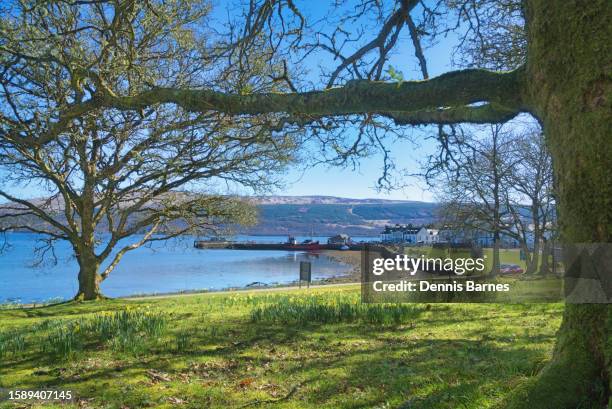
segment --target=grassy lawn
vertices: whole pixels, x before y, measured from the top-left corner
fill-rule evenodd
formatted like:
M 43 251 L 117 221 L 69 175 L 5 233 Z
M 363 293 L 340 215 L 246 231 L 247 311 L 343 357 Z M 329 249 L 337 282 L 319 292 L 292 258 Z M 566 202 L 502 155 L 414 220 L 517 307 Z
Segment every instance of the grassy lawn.
M 446 250 L 440 249 L 434 249 L 430 246 L 424 246 L 420 247 L 405 247 L 405 254 L 415 257 L 420 257 L 422 254 L 433 258 L 438 257 L 447 257 L 447 253 Z M 515 264 L 520 266 L 524 270 L 526 269 L 526 265 L 525 261 L 520 259 L 520 249 L 500 249 L 500 264 Z M 493 248 L 483 248 L 483 254 L 489 263 L 493 261 Z M 468 257 L 470 253 L 466 252 L 464 253 L 466 254 L 460 253 L 456 257 Z M 490 264 L 486 266 L 490 269 Z
M 500 249 L 500 264 L 515 264 L 519 266 L 525 270 L 526 268 L 526 262 L 520 259 L 520 249 Z M 493 260 L 493 249 L 491 248 L 484 249 L 484 253 L 489 259 Z
M 41 308 L 0 311 L 0 388 L 23 389 L 49 388 L 71 390 L 79 398 L 61 408 L 138 408 L 142 407 L 225 408 L 256 407 L 291 408 L 426 408 L 486 408 L 498 403 L 519 384 L 539 371 L 550 356 L 563 307 L 558 304 L 507 305 L 495 304 L 439 304 L 361 305 L 357 285 L 326 288 L 196 295 L 138 300 L 112 300 L 94 303 L 66 304 Z M 0 408 L 38 407 L 3 401 Z

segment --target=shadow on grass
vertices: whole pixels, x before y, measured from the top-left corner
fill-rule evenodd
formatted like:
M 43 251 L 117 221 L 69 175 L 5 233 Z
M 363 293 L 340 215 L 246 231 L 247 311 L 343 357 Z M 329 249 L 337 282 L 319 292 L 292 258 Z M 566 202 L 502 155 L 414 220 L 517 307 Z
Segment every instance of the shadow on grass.
M 125 309 L 126 305 L 125 300 L 119 299 L 106 299 L 101 301 L 75 301 L 71 300 L 58 303 L 40 306 L 0 310 L 0 319 L 9 319 L 14 318 L 18 319 L 27 318 L 39 318 L 54 317 L 54 318 L 113 311 Z M 151 301 L 130 301 L 130 305 L 139 306 L 150 305 Z
M 257 377 L 282 386 L 286 390 L 297 383 L 304 384 L 286 402 L 289 407 L 382 408 L 485 408 L 496 402 L 519 381 L 535 374 L 547 357 L 545 348 L 533 348 L 532 344 L 552 343 L 553 336 L 541 331 L 507 336 L 506 322 L 540 316 L 544 309 L 501 307 L 495 316 L 489 316 L 487 306 L 474 308 L 474 314 L 463 314 L 460 307 L 452 312 L 445 306 L 423 307 L 423 310 L 400 325 L 371 325 L 359 323 L 295 324 L 254 323 L 241 318 L 219 323 L 189 321 L 189 346 L 180 351 L 173 343 L 175 332 L 169 331 L 158 345 L 152 345 L 149 351 L 141 356 L 105 351 L 100 343 L 93 342 L 72 362 L 41 354 L 31 354 L 26 358 L 1 365 L 0 371 L 38 367 L 48 367 L 35 373 L 20 387 L 33 389 L 45 386 L 58 388 L 67 385 L 88 395 L 131 405 L 145 405 L 145 396 L 156 381 L 146 376 L 149 370 L 167 373 L 172 382 L 159 381 L 168 387 L 155 393 L 169 394 L 184 390 L 177 382 L 181 375 L 190 374 L 190 363 L 202 364 L 208 373 L 206 379 L 222 391 L 213 403 L 221 407 L 238 407 L 262 392 L 239 386 L 243 380 L 254 377 L 251 367 L 257 368 Z M 142 391 L 127 390 L 123 384 L 131 378 L 137 379 Z M 432 335 L 426 325 L 452 328 L 452 332 Z M 87 355 L 105 361 L 103 367 L 87 367 Z M 87 313 L 110 309 L 107 305 L 88 309 Z M 488 325 L 496 319 L 503 321 L 497 328 Z M 199 393 L 205 393 L 207 386 L 197 385 Z M 71 311 L 55 311 L 50 315 L 65 314 Z M 485 323 L 474 328 L 474 319 Z

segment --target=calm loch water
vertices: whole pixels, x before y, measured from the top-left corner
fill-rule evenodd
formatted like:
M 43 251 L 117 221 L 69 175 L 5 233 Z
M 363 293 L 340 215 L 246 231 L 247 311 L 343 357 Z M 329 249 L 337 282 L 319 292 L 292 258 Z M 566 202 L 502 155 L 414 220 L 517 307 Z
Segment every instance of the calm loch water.
M 271 283 L 288 283 L 298 279 L 299 261 L 311 261 L 313 279 L 318 279 L 348 274 L 353 267 L 331 259 L 323 254 L 312 254 L 297 252 L 275 251 L 227 250 L 200 250 L 192 248 L 193 238 L 188 237 L 163 244 L 158 244 L 153 248 L 141 248 L 128 253 L 101 286 L 104 293 L 111 297 L 208 289 L 217 290 L 232 287 L 242 287 L 254 282 Z M 0 303 L 12 302 L 27 303 L 44 301 L 57 298 L 69 299 L 76 293 L 78 265 L 71 255 L 71 249 L 68 243 L 59 243 L 56 248 L 58 264 L 32 267 L 37 235 L 28 233 L 10 233 L 6 235 L 7 245 L 0 255 Z M 261 242 L 281 242 L 287 239 L 282 236 L 237 236 L 236 240 L 247 240 Z M 326 241 L 325 237 L 314 237 L 315 240 Z

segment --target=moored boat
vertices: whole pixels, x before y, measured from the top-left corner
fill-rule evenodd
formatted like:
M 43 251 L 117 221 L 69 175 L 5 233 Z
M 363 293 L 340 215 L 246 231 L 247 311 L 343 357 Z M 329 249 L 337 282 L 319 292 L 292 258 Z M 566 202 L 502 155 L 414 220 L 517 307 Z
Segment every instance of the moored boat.
M 290 236 L 287 242 L 281 244 L 282 248 L 292 250 L 301 250 L 308 251 L 321 250 L 322 247 L 318 241 L 309 240 L 305 240 L 300 243 L 299 244 L 294 237 Z

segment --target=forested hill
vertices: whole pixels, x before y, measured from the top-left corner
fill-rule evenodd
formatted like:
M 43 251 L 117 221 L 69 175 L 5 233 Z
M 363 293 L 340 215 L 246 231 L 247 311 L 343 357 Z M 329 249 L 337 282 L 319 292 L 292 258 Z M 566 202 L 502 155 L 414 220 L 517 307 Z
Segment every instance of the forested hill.
M 266 235 L 308 235 L 312 232 L 316 235 L 331 235 L 342 233 L 353 235 L 378 235 L 385 225 L 398 223 L 419 225 L 434 222 L 437 205 L 433 203 L 410 201 L 397 201 L 373 199 L 352 199 L 324 196 L 266 196 L 249 199 L 259 208 L 259 221 L 257 225 L 246 228 L 234 227 L 231 231 L 239 233 Z M 23 226 L 41 226 L 41 221 L 30 216 L 23 216 Z M 56 205 L 56 219 L 63 221 L 62 203 Z M 0 204 L 0 216 L 9 211 Z M 103 220 L 99 229 L 104 232 Z
M 301 196 L 295 197 L 277 196 L 254 199 L 259 209 L 259 223 L 245 231 L 252 234 L 285 234 L 306 235 L 313 231 L 315 235 L 330 235 L 340 233 L 346 233 L 352 235 L 378 235 L 385 224 L 393 224 L 398 223 L 419 225 L 434 222 L 437 204 L 424 202 L 410 201 L 395 201 L 372 199 L 351 199 L 321 196 Z

